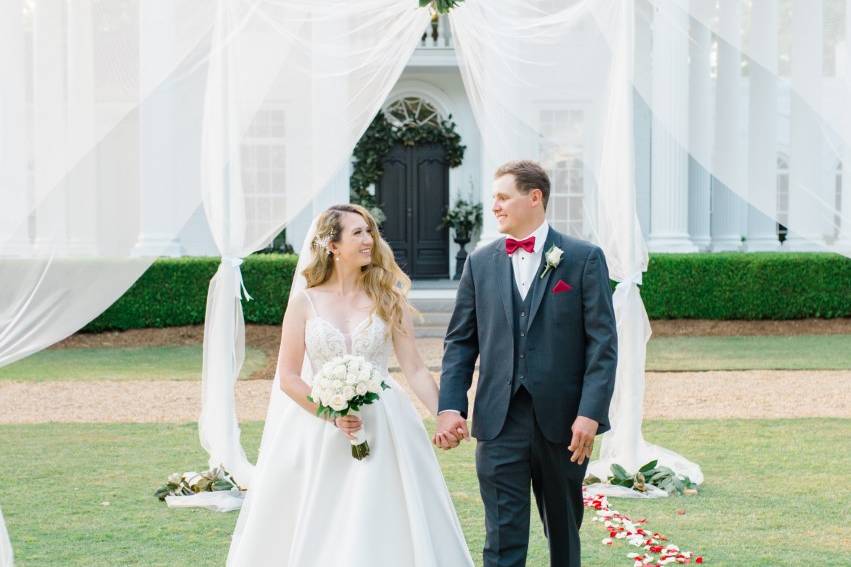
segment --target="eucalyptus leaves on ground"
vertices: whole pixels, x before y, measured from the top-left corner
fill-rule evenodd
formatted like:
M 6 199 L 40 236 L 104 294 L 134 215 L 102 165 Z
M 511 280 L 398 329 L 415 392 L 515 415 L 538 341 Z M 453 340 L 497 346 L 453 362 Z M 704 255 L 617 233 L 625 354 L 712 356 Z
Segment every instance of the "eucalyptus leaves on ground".
M 629 475 L 621 465 L 615 464 L 611 466 L 612 475 L 608 477 L 607 483 L 617 486 L 623 486 L 641 492 L 646 492 L 648 484 L 666 491 L 669 495 L 674 493 L 681 494 L 691 494 L 696 493 L 696 486 L 688 477 L 676 474 L 672 469 L 662 466 L 657 466 L 658 461 L 654 460 L 642 466 L 634 475 Z M 592 484 L 602 482 L 596 477 L 590 476 L 585 479 L 585 484 Z
M 167 483 L 160 487 L 153 495 L 163 502 L 166 497 L 172 495 L 176 496 L 191 495 L 196 493 L 205 492 L 239 490 L 238 484 L 223 467 L 218 467 L 199 473 L 195 472 L 175 473 L 169 476 Z

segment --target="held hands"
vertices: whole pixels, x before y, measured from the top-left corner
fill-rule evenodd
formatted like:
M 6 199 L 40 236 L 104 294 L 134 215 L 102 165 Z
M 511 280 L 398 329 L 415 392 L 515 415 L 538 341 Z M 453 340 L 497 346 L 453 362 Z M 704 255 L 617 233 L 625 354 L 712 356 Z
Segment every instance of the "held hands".
M 334 423 L 347 438 L 351 440 L 355 440 L 355 433 L 362 428 L 362 420 L 356 416 L 349 415 L 335 418 Z
M 571 427 L 572 433 L 572 439 L 568 449 L 572 454 L 570 461 L 582 465 L 586 458 L 590 459 L 593 449 L 594 440 L 599 424 L 595 420 L 582 416 L 578 416 Z
M 437 416 L 437 421 L 436 432 L 433 438 L 434 445 L 438 447 L 446 450 L 457 447 L 463 439 L 469 439 L 470 437 L 467 427 L 467 422 L 461 415 L 453 411 L 445 411 Z

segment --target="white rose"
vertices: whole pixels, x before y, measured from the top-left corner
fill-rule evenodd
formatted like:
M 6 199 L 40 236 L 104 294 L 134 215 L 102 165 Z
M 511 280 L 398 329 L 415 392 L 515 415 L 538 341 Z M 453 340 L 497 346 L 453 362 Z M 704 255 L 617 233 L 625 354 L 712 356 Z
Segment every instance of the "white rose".
M 366 394 L 369 390 L 367 383 L 363 382 L 359 382 L 361 383 L 358 383 L 355 390 L 357 394 L 357 395 L 362 396 Z
M 355 394 L 355 389 L 351 386 L 347 386 L 343 389 L 342 393 L 343 397 L 347 400 L 349 400 L 353 398 Z
M 554 266 L 559 264 L 563 255 L 563 251 L 557 247 L 553 247 L 546 255 L 547 263 Z
M 330 406 L 333 410 L 338 411 L 342 411 L 348 406 L 348 402 L 342 395 L 338 394 L 332 397 L 330 401 Z
M 381 380 L 377 377 L 369 382 L 368 390 L 373 393 L 377 394 L 381 392 Z
M 332 375 L 334 381 L 339 382 L 344 382 L 346 379 L 346 367 L 342 365 L 335 368 Z

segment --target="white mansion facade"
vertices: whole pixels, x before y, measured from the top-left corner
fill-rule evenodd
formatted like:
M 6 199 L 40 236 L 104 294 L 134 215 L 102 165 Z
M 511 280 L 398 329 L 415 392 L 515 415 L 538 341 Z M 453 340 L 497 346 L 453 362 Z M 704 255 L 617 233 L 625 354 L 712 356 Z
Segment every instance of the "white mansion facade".
M 703 168 L 654 131 L 651 113 L 640 97 L 635 97 L 635 115 L 637 202 L 639 219 L 651 252 L 819 250 L 818 243 L 792 240 L 785 242 L 784 227 L 755 209 L 714 179 Z M 400 120 L 407 110 L 413 120 L 432 120 L 451 116 L 467 149 L 462 165 L 448 170 L 448 203 L 463 198 L 484 203 L 484 224 L 477 242 L 484 243 L 498 237 L 490 212 L 492 171 L 483 170 L 483 148 L 489 142 L 481 137 L 466 97 L 447 19 L 441 16 L 427 31 L 383 108 Z M 753 102 L 741 73 L 726 73 L 714 67 L 709 74 L 695 73 L 695 61 L 705 61 L 705 65 L 720 65 L 729 54 L 706 30 L 694 32 L 691 41 L 660 36 L 670 32 L 669 26 L 654 26 L 652 12 L 638 17 L 636 73 L 644 73 L 653 84 L 664 84 L 681 98 L 682 122 L 739 123 L 746 129 L 749 120 L 738 120 Z M 781 223 L 796 212 L 789 210 L 788 189 L 793 153 L 820 164 L 824 186 L 821 193 L 838 202 L 849 192 L 847 180 L 843 187 L 842 162 L 825 150 L 790 143 L 790 102 L 787 97 L 779 113 L 773 113 L 777 135 L 775 168 L 756 177 L 776 186 L 777 216 Z M 276 184 L 286 177 L 276 169 L 275 154 L 287 146 L 286 117 L 271 104 L 261 110 L 244 143 L 246 175 L 250 193 L 262 199 L 265 184 Z M 554 227 L 575 235 L 588 236 L 583 220 L 584 180 L 582 143 L 568 158 L 544 164 L 551 170 L 552 188 L 549 216 Z M 821 10 L 813 10 L 814 15 L 796 23 L 796 30 L 806 30 L 812 41 L 791 43 L 792 55 L 820 70 L 826 106 L 848 104 L 839 97 L 841 81 L 848 81 L 850 64 L 808 46 L 821 46 L 824 29 Z M 349 166 L 287 227 L 287 240 L 298 250 L 312 217 L 330 204 L 349 201 Z M 584 107 L 582 92 L 570 104 L 541 110 L 539 130 L 548 135 L 582 137 Z M 199 255 L 216 254 L 200 211 L 175 244 L 175 254 Z M 661 57 L 654 61 L 653 44 L 670 45 L 671 40 L 684 43 L 676 48 L 690 50 L 692 66 Z M 741 26 L 741 13 L 721 12 L 719 25 Z M 447 239 L 447 275 L 453 271 L 457 245 Z M 826 243 L 845 236 L 848 226 L 820 236 Z M 734 131 L 716 131 L 716 144 L 742 133 Z M 759 18 L 767 3 L 753 2 L 750 18 Z M 420 205 L 433 200 L 413 196 Z M 844 26 L 851 28 L 851 18 L 844 18 Z M 844 30 L 842 36 L 851 38 L 851 29 Z M 420 185 L 414 191 L 429 190 Z

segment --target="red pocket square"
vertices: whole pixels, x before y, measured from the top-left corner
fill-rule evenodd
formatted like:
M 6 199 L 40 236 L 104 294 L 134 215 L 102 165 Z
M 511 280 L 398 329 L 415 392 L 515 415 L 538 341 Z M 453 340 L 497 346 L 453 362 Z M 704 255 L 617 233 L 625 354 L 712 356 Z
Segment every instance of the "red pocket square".
M 559 280 L 554 287 L 552 291 L 553 294 L 559 294 L 559 293 L 571 291 L 574 288 L 562 280 Z

